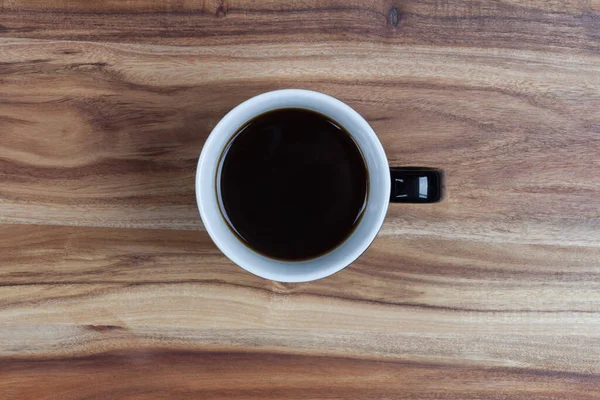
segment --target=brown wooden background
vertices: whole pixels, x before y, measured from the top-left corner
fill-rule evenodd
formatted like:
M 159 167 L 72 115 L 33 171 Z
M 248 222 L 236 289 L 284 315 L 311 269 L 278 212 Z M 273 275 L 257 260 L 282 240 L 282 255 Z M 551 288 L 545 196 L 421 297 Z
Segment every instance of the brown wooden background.
M 513 399 L 600 399 L 600 1 L 596 0 L 313 0 L 89 0 L 0 0 L 0 399 Z M 204 230 L 194 202 L 194 176 L 197 157 L 210 130 L 229 109 L 249 97 L 268 90 L 293 87 L 319 90 L 342 99 L 364 115 L 379 135 L 392 164 L 436 166 L 447 170 L 447 201 L 433 206 L 392 205 L 380 236 L 359 261 L 334 277 L 307 284 L 280 284 L 258 279 L 231 264 L 215 247 Z

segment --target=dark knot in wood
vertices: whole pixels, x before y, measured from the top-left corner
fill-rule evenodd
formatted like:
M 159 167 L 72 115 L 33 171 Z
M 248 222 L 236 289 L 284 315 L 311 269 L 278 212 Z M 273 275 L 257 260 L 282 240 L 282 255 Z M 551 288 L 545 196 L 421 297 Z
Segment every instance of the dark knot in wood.
M 397 6 L 393 6 L 389 9 L 388 14 L 388 24 L 394 27 L 397 27 L 400 21 L 400 15 Z

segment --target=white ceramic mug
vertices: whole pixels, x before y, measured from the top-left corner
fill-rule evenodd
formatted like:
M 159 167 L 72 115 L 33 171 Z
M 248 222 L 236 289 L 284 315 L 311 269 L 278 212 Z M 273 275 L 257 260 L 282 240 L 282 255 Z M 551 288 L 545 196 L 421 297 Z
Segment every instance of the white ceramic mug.
M 267 279 L 284 282 L 306 282 L 326 277 L 343 269 L 359 257 L 374 240 L 383 223 L 390 202 L 432 203 L 441 200 L 442 180 L 442 171 L 423 168 L 389 168 L 385 152 L 376 134 L 363 117 L 343 102 L 324 94 L 308 90 L 286 89 L 261 94 L 242 103 L 229 112 L 214 128 L 203 147 L 198 164 L 196 178 L 196 194 L 199 211 L 207 231 L 215 243 L 224 254 L 239 266 L 254 274 Z M 220 159 L 228 143 L 241 127 L 258 115 L 280 108 L 301 108 L 315 111 L 326 116 L 344 128 L 353 138 L 360 149 L 367 167 L 369 184 L 366 206 L 359 224 L 343 243 L 325 254 L 313 259 L 298 261 L 283 261 L 269 258 L 252 250 L 230 229 L 220 210 L 219 195 L 217 191 Z

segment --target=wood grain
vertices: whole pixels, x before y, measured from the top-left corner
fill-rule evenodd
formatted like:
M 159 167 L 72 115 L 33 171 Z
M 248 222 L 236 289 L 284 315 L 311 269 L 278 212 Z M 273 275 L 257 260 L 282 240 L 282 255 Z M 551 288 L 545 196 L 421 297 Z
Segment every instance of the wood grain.
M 0 0 L 0 398 L 12 399 L 306 399 L 515 399 L 600 399 L 600 33 L 600 3 L 596 0 L 326 1 L 94 0 Z M 291 87 L 319 90 L 342 99 L 363 114 L 379 135 L 392 165 L 424 165 L 447 170 L 447 201 L 432 206 L 392 205 L 379 238 L 355 264 L 330 278 L 306 284 L 280 284 L 259 279 L 234 266 L 216 248 L 204 230 L 195 205 L 194 176 L 197 158 L 208 133 L 229 109 L 259 92 Z
M 402 397 L 435 398 L 557 398 L 596 398 L 600 393 L 597 361 L 600 357 L 600 341 L 598 249 L 588 248 L 578 254 L 558 246 L 465 244 L 460 240 L 449 242 L 380 237 L 356 264 L 331 278 L 302 285 L 273 283 L 251 276 L 232 264 L 216 249 L 205 232 L 12 225 L 1 229 L 0 287 L 0 375 L 7 391 L 20 398 L 140 398 L 162 396 L 232 398 L 391 398 Z M 91 375 L 118 378 L 98 386 L 85 384 Z M 29 387 L 40 383 L 53 388 L 51 395 Z

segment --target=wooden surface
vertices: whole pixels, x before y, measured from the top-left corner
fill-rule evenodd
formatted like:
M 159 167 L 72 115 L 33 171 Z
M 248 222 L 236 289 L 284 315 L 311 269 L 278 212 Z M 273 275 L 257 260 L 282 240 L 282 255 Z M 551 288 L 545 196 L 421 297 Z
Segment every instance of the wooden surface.
M 411 0 L 399 1 L 351 0 L 219 1 L 203 0 L 0 0 L 0 399 L 132 399 L 600 399 L 600 2 L 596 0 Z M 280 284 L 259 279 L 234 266 L 214 247 L 203 227 L 193 198 L 196 159 L 210 130 L 229 109 L 251 96 L 268 90 L 291 87 L 319 90 L 342 99 L 363 114 L 377 132 L 393 165 L 422 165 L 446 169 L 448 196 L 442 205 L 392 205 L 379 238 L 355 264 L 332 277 L 308 284 Z

